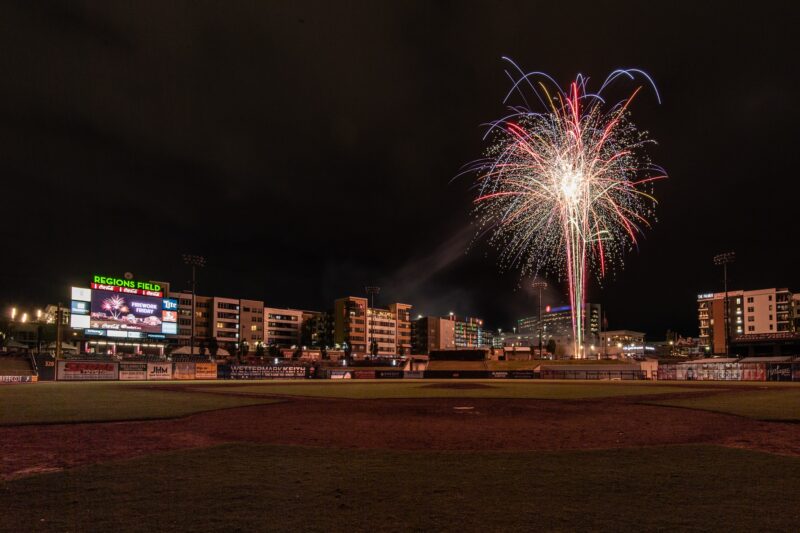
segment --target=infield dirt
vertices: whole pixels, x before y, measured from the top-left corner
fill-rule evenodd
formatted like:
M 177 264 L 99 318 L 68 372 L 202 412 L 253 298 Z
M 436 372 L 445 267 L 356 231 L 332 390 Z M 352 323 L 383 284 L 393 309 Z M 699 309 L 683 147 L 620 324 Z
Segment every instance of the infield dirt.
M 171 420 L 0 427 L 0 478 L 9 479 L 116 459 L 136 457 L 165 451 L 201 447 L 230 442 L 244 442 L 336 448 L 357 448 L 411 450 L 505 451 L 518 450 L 582 450 L 689 444 L 714 444 L 800 457 L 800 424 L 758 421 L 737 416 L 639 403 L 643 399 L 634 397 L 584 400 L 474 399 L 467 398 L 362 400 L 289 397 L 278 403 L 216 410 Z

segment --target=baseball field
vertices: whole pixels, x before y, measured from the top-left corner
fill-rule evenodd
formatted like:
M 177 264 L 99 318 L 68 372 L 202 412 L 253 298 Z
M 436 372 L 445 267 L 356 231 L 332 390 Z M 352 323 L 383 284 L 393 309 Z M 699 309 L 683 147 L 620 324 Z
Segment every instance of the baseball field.
M 658 530 L 797 531 L 800 519 L 800 384 L 723 382 L 565 382 L 497 380 L 362 380 L 347 382 L 326 381 L 45 383 L 0 386 L 0 531 L 309 530 L 313 531 L 432 530 L 486 531 L 491 530 Z

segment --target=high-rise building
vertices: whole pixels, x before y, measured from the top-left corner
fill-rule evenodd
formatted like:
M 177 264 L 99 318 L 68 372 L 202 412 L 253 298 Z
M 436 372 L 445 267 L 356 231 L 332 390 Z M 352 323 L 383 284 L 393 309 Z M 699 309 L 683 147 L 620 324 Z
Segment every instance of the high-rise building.
M 411 353 L 411 304 L 393 303 L 387 308 L 370 308 L 366 297 L 350 297 L 336 299 L 334 306 L 334 340 L 336 344 L 348 346 L 354 356 L 364 356 L 372 353 L 373 343 L 378 356 L 387 356 Z
M 568 346 L 572 343 L 573 331 L 571 307 L 567 306 L 552 307 L 548 305 L 542 312 L 541 327 L 542 343 L 546 344 L 549 339 L 554 339 L 558 342 Z M 587 345 L 600 345 L 601 318 L 601 306 L 597 304 L 587 303 L 584 308 L 583 319 L 584 340 Z M 540 322 L 538 315 L 519 319 L 517 325 L 517 333 L 528 336 L 533 340 L 533 345 L 538 347 L 538 337 L 540 333 Z
M 730 343 L 739 340 L 746 340 L 748 336 L 765 335 L 797 331 L 798 299 L 786 288 L 769 288 L 756 290 L 732 290 L 727 292 L 727 328 L 725 327 L 726 317 L 725 292 L 699 294 L 697 299 L 700 343 L 706 353 L 726 354 L 726 346 L 730 353 Z

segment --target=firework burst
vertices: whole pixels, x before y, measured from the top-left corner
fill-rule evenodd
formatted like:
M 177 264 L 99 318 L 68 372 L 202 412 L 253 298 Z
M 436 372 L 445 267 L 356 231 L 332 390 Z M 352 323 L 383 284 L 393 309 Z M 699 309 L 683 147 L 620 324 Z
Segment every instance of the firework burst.
M 652 195 L 652 183 L 667 176 L 662 169 L 651 164 L 644 150 L 652 141 L 630 121 L 629 105 L 642 87 L 638 87 L 624 100 L 609 105 L 600 93 L 617 79 L 644 80 L 660 98 L 653 82 L 646 73 L 635 69 L 614 71 L 596 92 L 589 92 L 586 78 L 580 75 L 564 90 L 544 73 L 526 73 L 505 57 L 516 68 L 517 76 L 509 75 L 514 84 L 505 101 L 513 94 L 520 95 L 525 105 L 510 107 L 510 114 L 490 124 L 485 138 L 491 141 L 486 157 L 470 165 L 467 171 L 477 174 L 475 212 L 482 234 L 490 234 L 489 241 L 499 247 L 501 266 L 519 268 L 523 275 L 549 272 L 567 280 L 572 316 L 574 355 L 581 358 L 584 340 L 583 317 L 586 299 L 587 273 L 594 269 L 601 279 L 612 266 L 622 264 L 622 254 L 637 244 L 637 239 L 650 224 L 656 200 Z M 525 97 L 535 96 L 542 105 L 542 111 L 533 111 Z

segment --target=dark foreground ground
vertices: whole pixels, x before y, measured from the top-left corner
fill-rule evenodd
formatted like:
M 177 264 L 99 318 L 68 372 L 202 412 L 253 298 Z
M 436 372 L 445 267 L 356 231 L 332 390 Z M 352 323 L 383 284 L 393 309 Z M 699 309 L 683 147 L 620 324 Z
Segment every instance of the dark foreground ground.
M 749 405 L 748 396 L 768 393 L 793 405 L 798 388 L 768 389 L 750 387 L 665 389 L 639 396 L 612 389 L 607 398 L 563 399 L 565 389 L 558 389 L 559 400 L 520 398 L 469 398 L 470 391 L 487 391 L 459 384 L 458 397 L 432 398 L 356 399 L 275 394 L 279 390 L 250 384 L 240 387 L 160 387 L 160 401 L 185 394 L 240 398 L 268 400 L 274 403 L 230 407 L 165 420 L 0 426 L 0 528 L 5 531 L 40 529 L 66 531 L 97 530 L 469 530 L 775 530 L 796 531 L 800 522 L 800 425 L 792 421 L 770 421 L 685 407 L 686 401 L 716 406 Z M 681 406 L 653 405 L 654 400 Z

